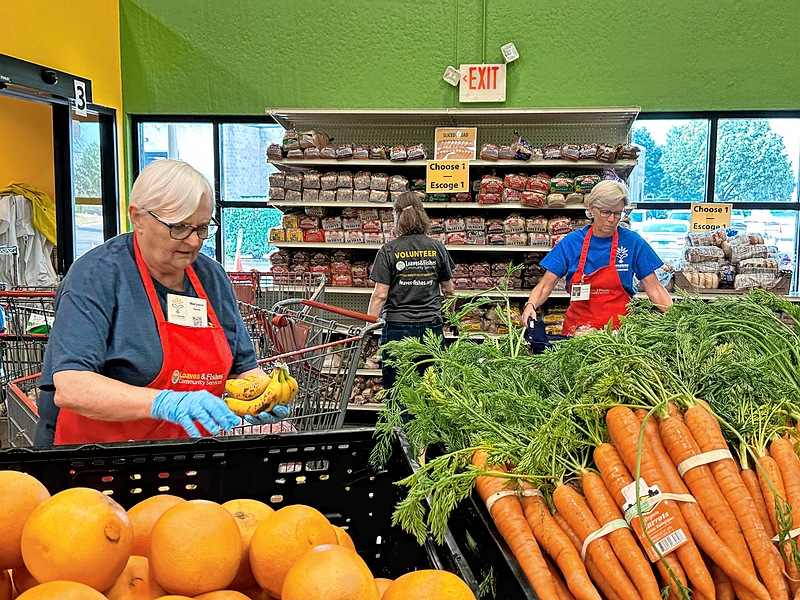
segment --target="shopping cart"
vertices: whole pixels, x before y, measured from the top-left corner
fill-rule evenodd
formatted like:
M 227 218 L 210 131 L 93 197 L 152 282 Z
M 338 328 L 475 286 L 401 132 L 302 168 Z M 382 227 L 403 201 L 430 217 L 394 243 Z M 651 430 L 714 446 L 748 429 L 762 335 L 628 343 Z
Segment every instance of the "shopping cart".
M 268 344 L 269 356 L 258 361 L 265 371 L 271 370 L 275 364 L 284 363 L 298 384 L 298 393 L 292 404 L 291 417 L 276 425 L 254 426 L 245 423 L 233 430 L 230 435 L 244 435 L 314 430 L 337 429 L 342 427 L 356 372 L 365 342 L 371 338 L 373 331 L 383 326 L 383 321 L 378 318 L 307 299 L 289 299 L 277 303 L 272 310 L 263 310 L 252 306 L 257 322 L 263 329 L 261 336 Z M 335 321 L 317 316 L 320 311 L 359 320 L 364 326 L 345 326 Z
M 266 335 L 268 327 L 262 320 L 268 318 L 263 311 L 282 301 L 292 299 L 306 299 L 323 302 L 326 279 L 323 273 L 285 273 L 272 275 L 252 270 L 250 273 L 228 273 L 238 300 L 239 310 L 258 357 L 263 358 L 270 356 L 271 345 Z
M 35 432 L 39 417 L 37 404 L 40 392 L 39 388 L 40 372 L 13 380 L 8 386 L 6 400 L 7 412 L 8 440 L 11 447 L 33 447 Z
M 275 304 L 281 301 L 295 298 L 316 300 L 324 303 L 324 297 L 326 278 L 323 273 L 296 272 L 278 273 L 270 273 L 253 270 L 248 272 L 229 272 L 228 276 L 230 280 L 238 301 L 261 308 L 270 308 Z

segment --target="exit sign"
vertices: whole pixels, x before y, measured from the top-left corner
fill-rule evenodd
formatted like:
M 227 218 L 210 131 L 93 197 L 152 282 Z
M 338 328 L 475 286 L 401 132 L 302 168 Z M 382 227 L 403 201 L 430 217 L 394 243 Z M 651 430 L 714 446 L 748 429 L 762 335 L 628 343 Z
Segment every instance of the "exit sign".
M 461 77 L 459 85 L 459 102 L 504 102 L 506 98 L 506 64 L 462 64 L 459 70 Z

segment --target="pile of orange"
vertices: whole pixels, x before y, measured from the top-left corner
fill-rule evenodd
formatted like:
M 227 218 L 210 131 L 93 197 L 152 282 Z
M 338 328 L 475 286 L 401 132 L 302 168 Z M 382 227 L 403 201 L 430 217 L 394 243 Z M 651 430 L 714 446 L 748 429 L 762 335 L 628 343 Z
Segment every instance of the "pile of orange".
M 291 505 L 276 511 L 259 501 L 244 499 L 220 504 L 202 500 L 187 501 L 172 495 L 159 495 L 145 500 L 126 511 L 109 497 L 89 488 L 72 488 L 51 496 L 39 481 L 23 473 L 0 470 L 0 600 L 283 600 L 417 600 L 425 597 L 446 600 L 475 600 L 469 588 L 459 577 L 444 571 L 415 571 L 393 580 L 374 578 L 346 531 L 331 524 L 322 513 L 306 505 Z

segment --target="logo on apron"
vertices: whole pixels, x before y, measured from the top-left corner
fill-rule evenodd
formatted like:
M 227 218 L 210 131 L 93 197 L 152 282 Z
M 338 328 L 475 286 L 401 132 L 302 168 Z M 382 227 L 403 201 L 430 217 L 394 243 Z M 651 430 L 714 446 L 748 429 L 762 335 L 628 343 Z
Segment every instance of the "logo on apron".
M 171 379 L 173 384 L 177 384 L 180 378 L 180 370 L 176 369 L 172 374 L 172 375 Z

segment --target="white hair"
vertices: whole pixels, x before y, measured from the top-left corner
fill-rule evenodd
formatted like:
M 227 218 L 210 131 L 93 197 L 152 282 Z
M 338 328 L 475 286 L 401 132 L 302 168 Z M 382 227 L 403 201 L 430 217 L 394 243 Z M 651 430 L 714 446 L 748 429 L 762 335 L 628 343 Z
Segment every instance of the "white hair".
M 141 172 L 134 183 L 130 198 L 130 204 L 142 210 L 151 211 L 167 222 L 178 223 L 188 218 L 197 211 L 204 196 L 209 201 L 213 212 L 215 203 L 213 190 L 207 179 L 199 172 L 186 162 L 169 159 L 161 159 L 148 164 Z
M 630 206 L 630 201 L 627 188 L 623 183 L 611 180 L 602 180 L 584 198 L 584 202 L 587 209 L 593 206 L 599 209 L 606 209 L 614 206 L 624 199 L 624 207 Z

